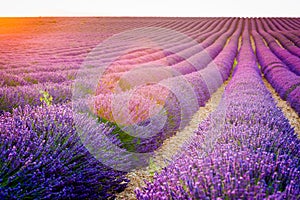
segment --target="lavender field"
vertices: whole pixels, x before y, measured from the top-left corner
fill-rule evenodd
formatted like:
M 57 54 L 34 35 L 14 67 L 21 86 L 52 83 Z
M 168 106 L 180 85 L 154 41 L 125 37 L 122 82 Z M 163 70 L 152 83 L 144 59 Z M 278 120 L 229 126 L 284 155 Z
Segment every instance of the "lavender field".
M 43 18 L 0 18 L 0 199 L 187 199 L 300 199 L 300 18 L 169 18 L 107 17 Z

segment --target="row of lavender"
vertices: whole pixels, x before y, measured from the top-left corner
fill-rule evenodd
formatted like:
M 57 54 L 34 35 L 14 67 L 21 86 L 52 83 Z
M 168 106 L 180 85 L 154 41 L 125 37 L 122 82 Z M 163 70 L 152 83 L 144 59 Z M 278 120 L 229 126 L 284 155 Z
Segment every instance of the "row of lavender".
M 246 20 L 243 36 L 243 42 L 237 58 L 238 62 L 231 81 L 226 88 L 219 107 L 208 118 L 199 125 L 198 131 L 174 158 L 170 165 L 154 176 L 154 182 L 141 189 L 136 189 L 137 199 L 267 199 L 300 199 L 300 175 L 299 164 L 300 142 L 289 123 L 275 103 L 270 93 L 263 84 L 259 68 L 256 64 L 256 58 L 252 49 Z

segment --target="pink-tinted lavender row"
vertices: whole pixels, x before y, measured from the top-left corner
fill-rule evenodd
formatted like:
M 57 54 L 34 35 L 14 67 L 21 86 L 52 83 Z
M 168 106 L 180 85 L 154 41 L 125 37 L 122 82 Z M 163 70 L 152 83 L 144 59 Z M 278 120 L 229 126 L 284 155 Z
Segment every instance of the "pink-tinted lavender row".
M 297 39 L 292 35 L 290 36 L 292 37 L 288 37 L 289 33 L 289 32 L 286 30 L 291 28 L 286 24 L 280 23 L 280 20 L 265 19 L 266 22 L 272 31 L 268 30 L 268 32 L 272 35 L 279 41 L 282 46 L 293 54 L 299 57 L 300 57 L 300 50 L 298 46 L 297 48 Z M 296 40 L 294 40 L 295 38 Z
M 12 73 L 10 73 L 0 72 L 0 76 L 2 77 L 2 82 L 0 82 L 0 87 L 8 86 L 20 86 L 31 85 L 40 83 L 47 83 L 45 82 L 52 83 L 62 83 L 67 81 L 74 80 L 76 76 L 76 71 L 78 70 L 74 70 L 70 69 L 71 70 L 65 70 L 61 71 L 59 70 L 52 72 L 42 72 L 24 73 L 20 73 L 16 75 Z
M 53 97 L 52 104 L 63 103 L 71 101 L 72 95 L 71 82 L 58 83 L 60 84 L 52 83 L 37 84 L 25 86 L 9 87 L 0 87 L 0 114 L 4 111 L 12 111 L 12 109 L 20 106 L 23 107 L 26 105 L 40 105 L 43 103 L 40 99 L 42 96 L 41 91 L 44 91 L 48 93 Z
M 289 70 L 289 68 L 278 58 L 274 55 L 271 51 L 264 43 L 260 35 L 256 32 L 254 28 L 253 28 L 252 33 L 255 43 L 256 49 L 256 53 L 260 66 L 261 64 L 261 69 L 264 75 L 270 84 L 271 84 L 282 99 L 287 100 L 297 113 L 300 113 L 300 106 L 299 89 L 296 88 L 300 86 L 300 76 L 298 76 Z
M 236 24 L 237 23 L 233 23 L 228 31 L 224 32 L 219 38 L 217 38 L 215 42 L 201 52 L 195 52 L 190 58 L 184 59 L 181 61 L 176 63 L 171 66 L 166 67 L 162 70 L 157 70 L 162 72 L 158 74 L 152 82 L 157 82 L 170 77 L 188 74 L 193 72 L 198 71 L 206 67 L 210 63 L 215 64 L 213 60 L 223 49 L 228 39 L 233 33 L 235 31 L 237 32 L 241 30 L 241 23 L 238 28 Z M 124 65 L 120 65 L 118 64 L 108 68 L 105 72 L 100 81 L 99 86 L 97 89 L 97 93 L 108 93 L 112 92 L 115 88 L 119 81 L 121 77 L 126 77 L 127 72 L 128 73 L 133 75 L 129 75 L 131 79 L 134 75 L 134 71 L 119 72 L 125 69 Z M 184 50 L 184 51 L 188 51 L 192 49 L 191 48 Z M 131 68 L 135 68 L 134 64 Z M 163 72 L 168 72 L 165 74 L 161 73 Z M 120 73 L 111 73 L 112 72 L 118 72 Z M 150 78 L 152 76 L 149 74 Z M 155 63 L 156 61 L 152 62 Z
M 257 32 L 261 34 L 266 41 L 268 45 L 269 48 L 273 51 L 275 55 L 279 58 L 288 66 L 291 71 L 298 75 L 300 75 L 300 58 L 292 54 L 286 50 L 280 47 L 279 45 L 273 37 L 268 33 L 264 30 L 264 26 L 266 26 L 266 24 L 262 23 L 265 21 L 256 20 L 256 22 L 258 26 Z

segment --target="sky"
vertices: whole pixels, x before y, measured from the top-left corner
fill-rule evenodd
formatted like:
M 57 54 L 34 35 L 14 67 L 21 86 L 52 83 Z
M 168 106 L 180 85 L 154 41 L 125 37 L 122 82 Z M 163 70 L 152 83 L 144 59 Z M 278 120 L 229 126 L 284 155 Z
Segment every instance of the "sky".
M 0 16 L 4 17 L 57 16 L 147 16 L 194 17 L 299 17 L 300 13 L 299 0 L 274 0 L 270 1 L 264 0 L 253 0 L 249 1 L 243 0 L 177 0 L 0 0 Z

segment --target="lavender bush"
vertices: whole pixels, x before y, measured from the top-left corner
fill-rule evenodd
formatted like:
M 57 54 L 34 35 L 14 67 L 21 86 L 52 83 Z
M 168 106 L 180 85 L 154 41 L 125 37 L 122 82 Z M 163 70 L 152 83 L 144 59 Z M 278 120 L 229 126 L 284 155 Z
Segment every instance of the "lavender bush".
M 114 196 L 115 192 L 122 191 L 128 182 L 124 176 L 124 173 L 116 171 L 104 165 L 91 155 L 83 145 L 77 133 L 73 123 L 73 117 L 71 108 L 65 105 L 61 106 L 57 105 L 52 106 L 34 107 L 25 106 L 23 109 L 19 108 L 14 110 L 13 113 L 5 113 L 0 116 L 0 147 L 1 151 L 0 162 L 0 198 L 3 199 L 72 199 L 76 198 L 85 199 L 106 199 Z M 109 136 L 112 130 L 104 124 L 100 124 L 100 130 L 102 130 L 102 134 Z M 112 141 L 118 143 L 117 139 L 110 136 Z

